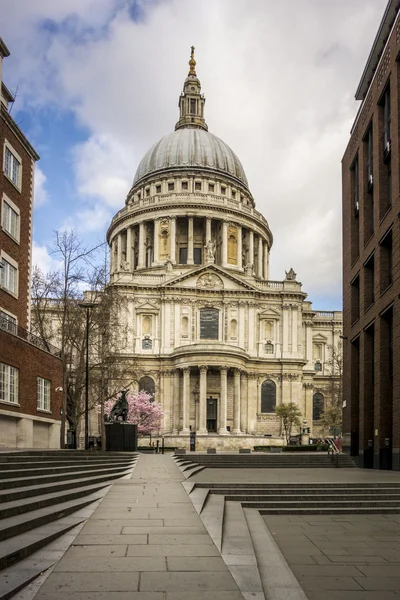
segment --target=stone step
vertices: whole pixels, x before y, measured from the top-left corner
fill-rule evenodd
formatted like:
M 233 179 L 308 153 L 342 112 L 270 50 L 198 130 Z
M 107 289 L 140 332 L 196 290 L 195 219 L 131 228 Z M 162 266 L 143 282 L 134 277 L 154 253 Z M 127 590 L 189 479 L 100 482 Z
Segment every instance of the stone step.
M 71 490 L 65 490 L 58 492 L 31 496 L 27 498 L 0 504 L 0 519 L 7 519 L 7 526 L 12 517 L 40 509 L 67 501 L 79 498 L 110 485 L 111 481 L 108 480 L 103 482 L 76 488 L 71 488 Z M 2 524 L 0 520 L 0 540 L 1 538 L 1 528 Z
M 208 532 L 217 548 L 221 553 L 222 541 L 222 535 L 225 506 L 225 499 L 221 496 L 209 495 L 206 500 L 201 513 L 201 518 Z
M 228 499 L 232 496 L 240 496 L 244 495 L 253 497 L 258 496 L 269 497 L 274 496 L 282 498 L 286 496 L 292 498 L 295 494 L 302 497 L 317 496 L 326 496 L 328 493 L 330 498 L 333 495 L 344 495 L 349 498 L 353 496 L 357 498 L 367 495 L 368 497 L 377 495 L 384 496 L 389 495 L 400 498 L 400 488 L 347 488 L 337 487 L 333 489 L 325 488 L 303 488 L 299 490 L 272 488 L 255 488 L 249 489 L 243 488 L 242 493 L 240 488 L 228 488 L 222 487 L 220 488 L 214 488 L 210 489 L 210 493 L 226 495 Z M 349 491 L 352 494 L 349 496 Z
M 63 465 L 55 465 L 52 462 L 51 466 L 45 466 L 41 463 L 25 463 L 19 464 L 9 463 L 1 464 L 0 479 L 8 479 L 28 476 L 32 476 L 32 472 L 36 475 L 59 474 L 67 473 L 71 471 L 79 469 L 79 471 L 99 470 L 105 468 L 111 467 L 116 468 L 121 467 L 132 462 L 131 458 L 129 461 L 124 461 L 86 462 L 78 463 L 77 461 L 73 461 L 69 464 Z
M 388 502 L 390 501 L 400 503 L 400 493 L 396 494 L 368 494 L 348 495 L 345 493 L 341 494 L 322 494 L 318 495 L 298 494 L 290 494 L 284 496 L 280 495 L 256 495 L 248 494 L 224 495 L 227 501 L 236 502 L 244 502 L 248 501 L 255 502 L 277 502 L 286 501 L 282 498 L 290 498 L 291 501 L 296 502 L 323 502 L 328 501 L 332 502 L 337 501 L 362 502 L 360 501 Z
M 314 508 L 346 508 L 361 507 L 365 508 L 369 507 L 396 508 L 400 511 L 400 500 L 383 500 L 379 501 L 371 500 L 358 500 L 353 502 L 345 500 L 332 500 L 318 500 L 290 501 L 283 500 L 277 501 L 267 501 L 263 500 L 259 501 L 241 501 L 242 506 L 248 508 L 266 509 L 273 508 L 295 508 L 300 507 L 313 509 Z
M 328 515 L 337 514 L 341 515 L 354 514 L 375 514 L 379 515 L 392 514 L 400 514 L 400 507 L 364 507 L 356 506 L 354 507 L 325 507 L 311 508 L 307 507 L 289 508 L 277 507 L 279 508 L 260 508 L 258 512 L 262 515 L 319 515 L 324 514 Z
M 41 485 L 56 482 L 61 480 L 65 481 L 68 479 L 76 479 L 89 477 L 98 473 L 98 469 L 86 471 L 82 471 L 76 468 L 75 470 L 65 473 L 61 473 L 46 475 L 38 475 L 31 473 L 27 476 L 9 478 L 0 480 L 0 491 L 10 488 L 12 486 L 13 488 L 29 486 L 36 484 Z M 125 464 L 120 466 L 108 465 L 103 469 L 102 468 L 101 473 L 116 473 L 128 468 L 130 463 Z
M 135 465 L 132 465 L 125 470 L 121 469 L 113 473 L 104 474 L 88 477 L 84 479 L 69 479 L 66 481 L 60 480 L 56 483 L 46 484 L 39 484 L 30 486 L 15 488 L 11 488 L 4 490 L 0 490 L 0 507 L 3 502 L 8 502 L 39 495 L 44 492 L 51 493 L 85 486 L 92 483 L 102 483 L 110 480 L 119 478 L 130 473 L 132 468 Z
M 382 485 L 384 489 L 400 489 L 400 482 L 384 482 L 383 484 L 371 482 L 372 483 L 339 482 L 333 483 L 329 482 L 313 483 L 272 483 L 239 483 L 231 482 L 217 483 L 195 482 L 196 487 L 216 488 L 225 490 L 230 489 L 265 489 L 291 491 L 299 489 L 311 489 L 315 490 L 322 489 L 368 489 L 366 490 L 380 489 Z
M 72 516 L 68 516 L 55 522 L 49 523 L 40 527 L 33 529 L 29 532 L 20 534 L 12 538 L 4 540 L 0 542 L 0 570 L 1 570 L 25 558 L 37 550 L 55 539 L 76 525 L 83 520 L 78 520 Z
M 38 509 L 29 511 L 28 513 L 17 514 L 1 521 L 0 524 L 0 541 L 16 536 L 66 516 L 77 511 L 96 500 L 102 497 L 102 489 L 108 485 L 103 483 L 101 487 L 90 486 L 84 490 L 78 495 L 75 493 L 68 495 L 64 495 L 64 502 L 62 497 L 56 499 L 53 503 Z

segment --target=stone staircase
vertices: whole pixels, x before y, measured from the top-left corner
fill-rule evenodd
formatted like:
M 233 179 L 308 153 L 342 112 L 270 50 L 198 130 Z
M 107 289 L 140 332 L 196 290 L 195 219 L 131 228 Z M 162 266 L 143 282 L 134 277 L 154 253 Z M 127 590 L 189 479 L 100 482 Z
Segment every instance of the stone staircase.
M 226 454 L 222 453 L 214 454 L 202 454 L 192 453 L 185 455 L 174 455 L 174 459 L 180 468 L 189 474 L 192 475 L 202 468 L 290 468 L 298 469 L 299 468 L 354 468 L 357 466 L 351 457 L 347 454 L 333 454 L 310 452 L 311 453 L 287 452 L 278 453 Z
M 241 590 L 246 589 L 245 598 L 277 598 L 277 590 L 270 587 L 280 578 L 284 583 L 279 598 L 293 597 L 297 600 L 307 600 L 305 595 L 282 555 L 264 521 L 261 515 L 352 514 L 375 514 L 380 515 L 400 513 L 400 483 L 286 483 L 215 483 L 191 482 L 187 480 L 182 483 L 195 508 Z
M 138 458 L 138 454 L 116 453 L 101 453 L 77 451 L 33 451 L 29 452 L 0 452 L 0 600 L 6 600 L 10 598 L 55 562 L 51 559 L 34 561 L 37 552 L 84 521 L 87 517 L 84 509 L 94 503 L 98 503 L 114 480 L 130 474 Z

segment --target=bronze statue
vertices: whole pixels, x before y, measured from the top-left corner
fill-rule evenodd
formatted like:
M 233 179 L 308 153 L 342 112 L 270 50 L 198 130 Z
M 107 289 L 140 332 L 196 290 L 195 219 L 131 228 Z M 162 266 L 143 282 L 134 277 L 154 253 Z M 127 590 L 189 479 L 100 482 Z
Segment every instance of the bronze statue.
M 128 390 L 121 390 L 120 392 L 121 396 L 117 399 L 110 413 L 109 418 L 109 422 L 119 422 L 120 416 L 123 422 L 127 422 L 128 412 L 128 401 L 126 397 Z

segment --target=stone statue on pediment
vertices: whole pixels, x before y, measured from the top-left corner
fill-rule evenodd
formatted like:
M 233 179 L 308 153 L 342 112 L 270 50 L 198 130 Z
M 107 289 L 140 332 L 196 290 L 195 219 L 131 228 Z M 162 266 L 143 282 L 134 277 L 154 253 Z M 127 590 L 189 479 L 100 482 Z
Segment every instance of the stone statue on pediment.
M 285 271 L 286 276 L 285 279 L 289 281 L 295 281 L 297 276 L 297 275 L 293 269 L 291 267 L 289 271 Z
M 214 263 L 215 259 L 216 247 L 216 243 L 210 239 L 211 240 L 208 240 L 205 246 L 205 253 L 206 261 L 209 263 Z

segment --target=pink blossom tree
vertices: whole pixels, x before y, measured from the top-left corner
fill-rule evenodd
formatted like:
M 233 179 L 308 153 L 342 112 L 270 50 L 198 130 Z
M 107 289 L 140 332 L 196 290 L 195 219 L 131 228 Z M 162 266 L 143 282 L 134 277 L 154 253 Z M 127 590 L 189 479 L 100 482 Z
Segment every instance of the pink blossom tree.
M 164 413 L 160 405 L 152 400 L 152 396 L 143 390 L 138 393 L 129 393 L 125 396 L 128 402 L 128 410 L 127 423 L 138 424 L 138 434 L 144 436 L 157 432 L 160 430 Z M 115 399 L 109 399 L 104 404 L 104 414 L 109 416 L 115 403 Z M 121 392 L 116 397 L 118 398 L 121 396 Z

